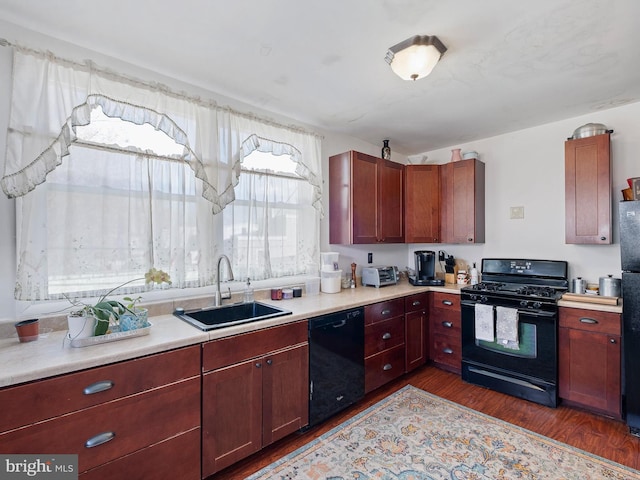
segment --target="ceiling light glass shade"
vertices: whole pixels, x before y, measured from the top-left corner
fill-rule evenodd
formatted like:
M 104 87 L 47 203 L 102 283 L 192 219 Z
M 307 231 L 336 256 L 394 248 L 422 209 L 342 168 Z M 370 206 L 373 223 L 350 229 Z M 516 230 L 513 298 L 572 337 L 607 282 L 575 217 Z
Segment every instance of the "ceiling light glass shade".
M 416 80 L 429 75 L 441 57 L 447 49 L 436 36 L 415 36 L 389 48 L 385 59 L 395 73 L 405 80 Z

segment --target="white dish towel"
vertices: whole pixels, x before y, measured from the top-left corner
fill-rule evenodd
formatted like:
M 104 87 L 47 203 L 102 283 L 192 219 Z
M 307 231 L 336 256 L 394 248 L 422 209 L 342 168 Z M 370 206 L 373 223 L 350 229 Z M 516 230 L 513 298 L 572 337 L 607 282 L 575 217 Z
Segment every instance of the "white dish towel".
M 496 308 L 496 320 L 497 342 L 507 348 L 515 349 L 515 350 L 519 349 L 518 326 L 519 326 L 518 309 L 498 306 Z
M 492 342 L 495 340 L 494 320 L 494 310 L 492 305 L 487 305 L 479 303 L 475 303 L 475 338 L 478 340 L 482 340 Z

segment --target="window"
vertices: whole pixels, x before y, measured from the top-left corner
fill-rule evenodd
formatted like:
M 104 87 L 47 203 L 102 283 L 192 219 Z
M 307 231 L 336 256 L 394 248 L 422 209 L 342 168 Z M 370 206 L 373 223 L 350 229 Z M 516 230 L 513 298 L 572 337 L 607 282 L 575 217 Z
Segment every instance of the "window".
M 265 279 L 309 272 L 317 264 L 322 191 L 320 140 L 316 135 L 222 107 L 212 102 L 85 64 L 79 64 L 40 51 L 14 49 L 12 95 L 5 164 L 0 185 L 9 198 L 16 198 L 17 244 L 16 300 L 51 300 L 68 293 L 93 297 L 116 285 L 141 277 L 151 266 L 169 272 L 173 288 L 202 287 L 214 284 L 217 257 L 224 253 L 233 258 L 237 278 Z M 121 293 L 141 292 L 145 287 L 142 282 L 129 284 Z M 288 167 L 279 163 L 287 158 Z

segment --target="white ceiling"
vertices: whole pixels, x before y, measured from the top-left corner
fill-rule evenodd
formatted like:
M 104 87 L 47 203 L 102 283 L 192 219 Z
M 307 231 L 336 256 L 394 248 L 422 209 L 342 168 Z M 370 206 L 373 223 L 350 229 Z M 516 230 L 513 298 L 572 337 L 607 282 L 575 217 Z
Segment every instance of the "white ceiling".
M 340 132 L 377 144 L 387 137 L 394 150 L 410 155 L 640 101 L 640 42 L 637 35 L 640 18 L 640 0 L 539 0 L 527 2 L 508 0 L 162 0 L 0 0 L 0 19 L 186 81 L 218 93 L 326 130 Z M 449 49 L 429 77 L 413 82 L 402 81 L 383 60 L 388 47 L 416 34 L 437 35 Z

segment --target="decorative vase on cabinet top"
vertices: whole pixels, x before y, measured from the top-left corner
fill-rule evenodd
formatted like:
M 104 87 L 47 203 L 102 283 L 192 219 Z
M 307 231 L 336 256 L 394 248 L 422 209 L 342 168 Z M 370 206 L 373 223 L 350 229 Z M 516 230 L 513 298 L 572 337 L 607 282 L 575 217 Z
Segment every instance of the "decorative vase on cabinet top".
M 451 163 L 452 162 L 454 162 L 462 160 L 460 152 L 461 152 L 461 149 L 457 148 L 458 149 L 452 149 Z

